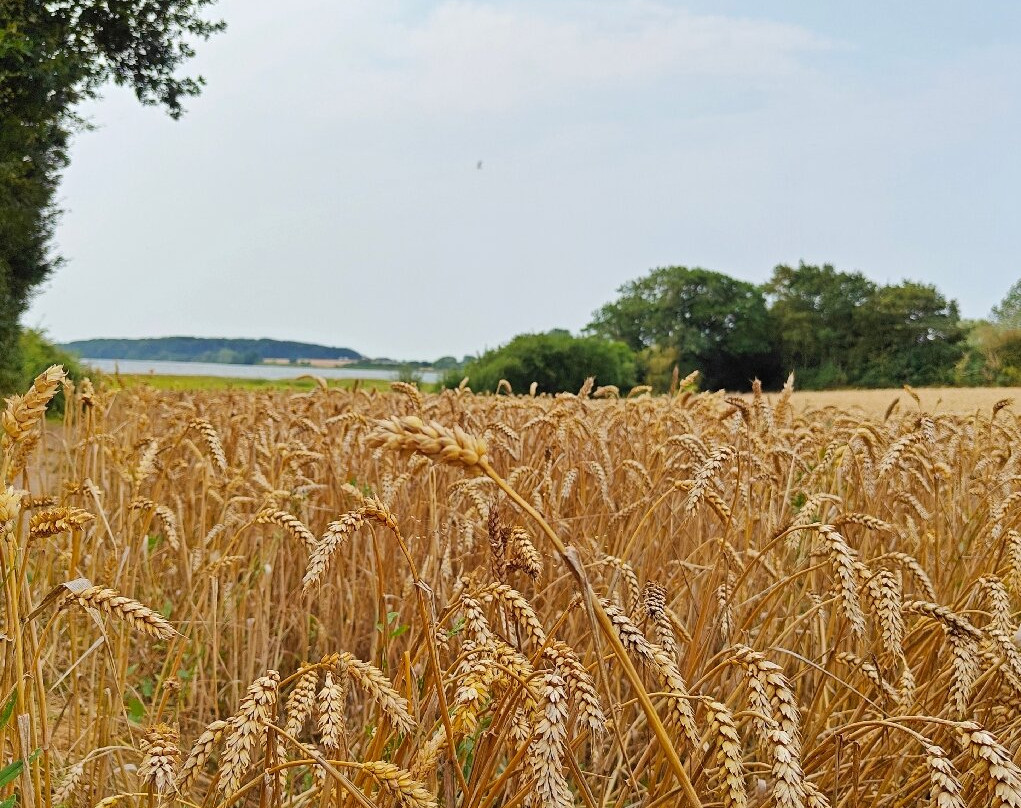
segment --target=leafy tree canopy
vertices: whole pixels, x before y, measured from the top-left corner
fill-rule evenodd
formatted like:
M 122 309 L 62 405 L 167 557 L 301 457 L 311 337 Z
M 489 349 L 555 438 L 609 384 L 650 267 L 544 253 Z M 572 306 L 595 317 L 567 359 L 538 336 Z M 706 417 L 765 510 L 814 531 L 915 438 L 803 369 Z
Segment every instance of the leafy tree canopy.
M 183 100 L 200 92 L 202 78 L 181 76 L 178 71 L 193 54 L 193 43 L 223 29 L 223 23 L 205 20 L 200 14 L 212 0 L 0 0 L 0 390 L 14 389 L 20 372 L 19 321 L 34 290 L 60 262 L 52 250 L 51 240 L 57 212 L 53 204 L 71 133 L 85 124 L 74 112 L 81 101 L 95 97 L 107 81 L 132 87 L 141 103 L 162 105 L 175 119 L 183 112 Z
M 918 385 L 946 384 L 953 381 L 953 370 L 963 353 L 965 336 L 956 302 L 947 300 L 933 285 L 905 281 L 899 284 L 880 287 L 857 312 L 856 327 L 859 337 L 849 358 L 854 372 L 854 383 L 869 386 L 883 386 L 907 383 Z
M 797 268 L 780 264 L 764 288 L 770 299 L 778 334 L 777 348 L 783 369 L 794 371 L 802 387 L 864 386 L 868 387 L 948 383 L 953 379 L 954 367 L 962 356 L 964 335 L 956 302 L 947 300 L 934 286 L 908 281 L 882 287 L 859 273 L 840 272 L 830 265 L 815 266 L 802 263 Z
M 839 272 L 831 265 L 813 266 L 802 263 L 796 268 L 785 265 L 778 265 L 764 288 L 771 301 L 771 311 L 778 324 L 777 336 L 781 362 L 784 368 L 804 370 L 808 368 L 843 367 L 847 358 L 847 353 L 859 337 L 856 325 L 856 313 L 875 295 L 876 285 L 860 273 Z
M 671 352 L 683 371 L 700 370 L 705 388 L 747 389 L 755 376 L 772 382 L 777 372 L 773 342 L 773 329 L 762 290 L 756 286 L 707 269 L 672 266 L 655 269 L 649 275 L 621 286 L 618 299 L 599 308 L 587 329 L 590 333 L 626 343 L 633 350 L 650 352 L 661 360 L 664 350 Z
M 463 371 L 455 371 L 444 380 L 447 386 L 456 386 L 462 375 L 466 376 L 475 391 L 495 391 L 501 379 L 507 380 L 515 392 L 525 392 L 534 381 L 539 392 L 552 393 L 565 391 L 574 392 L 581 388 L 588 376 L 594 376 L 599 385 L 615 385 L 623 389 L 632 387 L 636 381 L 634 357 L 627 345 L 593 336 L 576 337 L 564 330 L 555 330 L 544 333 L 519 335 L 502 347 L 488 351 L 468 364 Z

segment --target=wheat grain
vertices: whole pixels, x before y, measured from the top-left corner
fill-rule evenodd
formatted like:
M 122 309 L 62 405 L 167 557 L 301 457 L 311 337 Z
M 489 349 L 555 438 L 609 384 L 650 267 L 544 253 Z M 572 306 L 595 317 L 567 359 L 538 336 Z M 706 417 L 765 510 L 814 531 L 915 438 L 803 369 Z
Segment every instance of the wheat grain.
M 320 675 L 320 664 L 306 664 L 298 671 L 298 679 L 287 699 L 285 708 L 286 718 L 285 730 L 288 734 L 296 736 L 301 733 L 315 708 L 317 691 Z
M 405 734 L 413 734 L 418 726 L 411 716 L 408 702 L 395 691 L 386 677 L 379 669 L 369 663 L 363 661 L 346 652 L 342 652 L 339 656 L 338 666 L 346 672 L 378 705 L 396 729 Z
M 573 801 L 568 783 L 564 775 L 562 758 L 566 747 L 568 707 L 565 682 L 561 676 L 553 671 L 543 674 L 543 697 L 535 719 L 534 739 L 528 750 L 528 759 L 535 779 L 533 789 L 526 804 L 543 808 L 571 808 Z
M 394 796 L 399 805 L 409 808 L 436 808 L 436 801 L 426 788 L 408 772 L 393 764 L 383 761 L 368 761 L 357 764 L 360 769 L 372 775 L 378 783 Z
M 884 649 L 894 658 L 901 658 L 904 632 L 902 605 L 902 595 L 900 582 L 894 574 L 882 567 L 866 580 L 864 590 L 874 610 L 880 629 Z
M 64 369 L 58 365 L 52 365 L 35 378 L 29 391 L 23 396 L 14 395 L 6 398 L 6 408 L 0 416 L 0 425 L 3 429 L 2 446 L 6 448 L 25 440 L 33 431 L 44 414 L 49 402 L 66 376 Z
M 168 640 L 177 636 L 177 632 L 167 620 L 156 612 L 138 601 L 118 594 L 115 590 L 98 586 L 88 586 L 79 591 L 67 593 L 60 608 L 64 608 L 69 604 L 74 604 L 83 609 L 94 609 L 105 612 L 122 620 L 136 630 L 159 639 Z
M 218 786 L 221 793 L 229 795 L 236 792 L 251 765 L 253 754 L 259 742 L 266 734 L 266 728 L 272 721 L 280 678 L 276 671 L 271 670 L 251 684 L 234 717 L 229 720 L 229 729 L 225 738 Z
M 347 691 L 347 676 L 346 671 L 336 678 L 333 671 L 325 670 L 323 688 L 318 693 L 317 707 L 318 711 L 318 726 L 321 742 L 328 755 L 333 756 L 343 747 L 343 737 L 345 722 L 344 716 Z
M 576 709 L 579 721 L 595 734 L 605 733 L 606 720 L 594 682 L 575 651 L 562 641 L 555 640 L 544 649 L 544 655 L 553 665 L 556 671 L 563 679 L 569 699 Z
M 709 715 L 709 734 L 715 739 L 716 749 L 716 762 L 722 782 L 723 804 L 726 808 L 744 808 L 747 804 L 747 797 L 744 780 L 743 754 L 739 735 L 732 715 L 725 705 L 713 699 L 706 699 L 705 705 Z
M 54 806 L 59 806 L 71 804 L 75 797 L 85 771 L 85 761 L 80 761 L 68 769 L 60 784 L 53 792 L 51 798 L 51 804 Z
M 533 647 L 537 649 L 543 646 L 546 640 L 546 632 L 528 601 L 516 590 L 505 584 L 490 584 L 477 594 L 485 602 L 497 601 L 502 604 L 520 629 L 525 633 Z
M 221 739 L 230 726 L 229 721 L 215 720 L 206 728 L 193 745 L 188 756 L 180 769 L 176 784 L 178 790 L 185 793 L 197 775 L 201 771 L 216 745 Z
M 969 752 L 974 760 L 976 769 L 988 778 L 991 789 L 990 808 L 998 808 L 1003 805 L 1012 808 L 1021 808 L 1021 772 L 1005 749 L 989 731 L 972 722 L 968 722 L 958 727 L 958 736 L 965 750 Z
M 317 539 L 310 529 L 296 517 L 286 511 L 270 509 L 264 509 L 256 515 L 256 522 L 262 524 L 275 524 L 285 529 L 290 535 L 304 546 L 307 552 L 311 553 L 315 550 Z
M 474 467 L 486 454 L 486 445 L 482 440 L 466 433 L 459 426 L 450 429 L 435 421 L 425 422 L 416 416 L 394 417 L 376 422 L 375 429 L 365 438 L 369 447 L 382 447 L 390 450 L 418 452 L 435 458 L 442 462 Z
M 965 803 L 961 793 L 962 787 L 955 769 L 942 747 L 934 744 L 925 745 L 926 765 L 929 772 L 932 795 L 932 805 L 936 808 L 965 808 Z
M 858 586 L 859 568 L 856 554 L 837 530 L 829 525 L 821 525 L 817 531 L 828 551 L 830 562 L 837 580 L 837 585 L 842 610 L 853 632 L 860 636 L 865 633 L 865 619 L 861 606 Z
M 72 507 L 57 507 L 32 514 L 30 521 L 30 539 L 39 539 L 81 529 L 96 519 L 95 515 L 83 509 Z
M 176 730 L 165 724 L 157 724 L 147 730 L 142 740 L 143 757 L 138 769 L 138 775 L 143 784 L 161 794 L 176 790 L 177 769 L 179 764 L 178 735 Z
M 198 431 L 201 435 L 220 474 L 227 474 L 228 464 L 220 437 L 216 430 L 209 421 L 203 418 L 196 418 L 189 423 L 189 428 Z

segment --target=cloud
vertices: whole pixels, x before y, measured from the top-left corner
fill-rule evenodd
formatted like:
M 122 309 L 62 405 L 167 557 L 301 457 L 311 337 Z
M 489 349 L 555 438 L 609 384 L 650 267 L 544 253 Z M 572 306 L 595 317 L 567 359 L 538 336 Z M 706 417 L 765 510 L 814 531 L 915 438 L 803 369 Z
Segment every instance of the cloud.
M 693 14 L 653 2 L 598 3 L 555 2 L 501 5 L 472 2 L 443 2 L 413 21 L 399 11 L 400 3 L 378 3 L 347 10 L 327 59 L 316 59 L 309 74 L 332 82 L 334 100 L 350 114 L 391 114 L 411 108 L 439 115 L 512 112 L 531 105 L 554 103 L 566 94 L 623 90 L 654 81 L 735 78 L 758 85 L 784 79 L 800 69 L 806 55 L 832 49 L 835 44 L 801 27 L 772 21 Z

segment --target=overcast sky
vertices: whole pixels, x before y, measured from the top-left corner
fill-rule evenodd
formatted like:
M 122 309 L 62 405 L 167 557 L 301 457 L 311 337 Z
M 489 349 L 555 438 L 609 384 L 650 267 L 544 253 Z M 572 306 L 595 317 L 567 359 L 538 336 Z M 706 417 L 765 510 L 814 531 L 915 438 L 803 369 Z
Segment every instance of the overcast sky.
M 493 347 L 524 331 L 582 327 L 621 284 L 661 265 L 702 266 L 760 283 L 777 263 L 828 262 L 887 283 L 907 278 L 935 283 L 971 317 L 984 316 L 1021 274 L 1021 2 L 824 2 L 805 0 L 727 2 L 326 0 L 223 0 L 215 8 L 229 29 L 201 47 L 192 66 L 209 84 L 177 123 L 116 88 L 86 110 L 97 129 L 77 136 L 63 186 L 58 245 L 68 261 L 37 298 L 26 320 L 59 339 L 176 335 L 272 337 L 348 346 L 369 355 L 429 359 Z

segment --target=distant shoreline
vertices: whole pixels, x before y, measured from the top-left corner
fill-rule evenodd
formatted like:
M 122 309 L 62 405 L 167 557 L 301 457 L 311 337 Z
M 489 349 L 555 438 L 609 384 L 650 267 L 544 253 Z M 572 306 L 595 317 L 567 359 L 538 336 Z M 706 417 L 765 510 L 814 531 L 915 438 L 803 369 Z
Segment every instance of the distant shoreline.
M 275 380 L 292 379 L 305 375 L 319 376 L 329 379 L 363 379 L 393 381 L 400 376 L 401 368 L 361 368 L 348 365 L 341 367 L 316 367 L 303 365 L 255 364 L 239 364 L 208 362 L 95 358 L 83 357 L 82 363 L 106 373 L 132 375 L 195 376 L 229 378 Z M 440 374 L 434 370 L 415 370 L 425 383 L 433 383 L 439 380 Z

